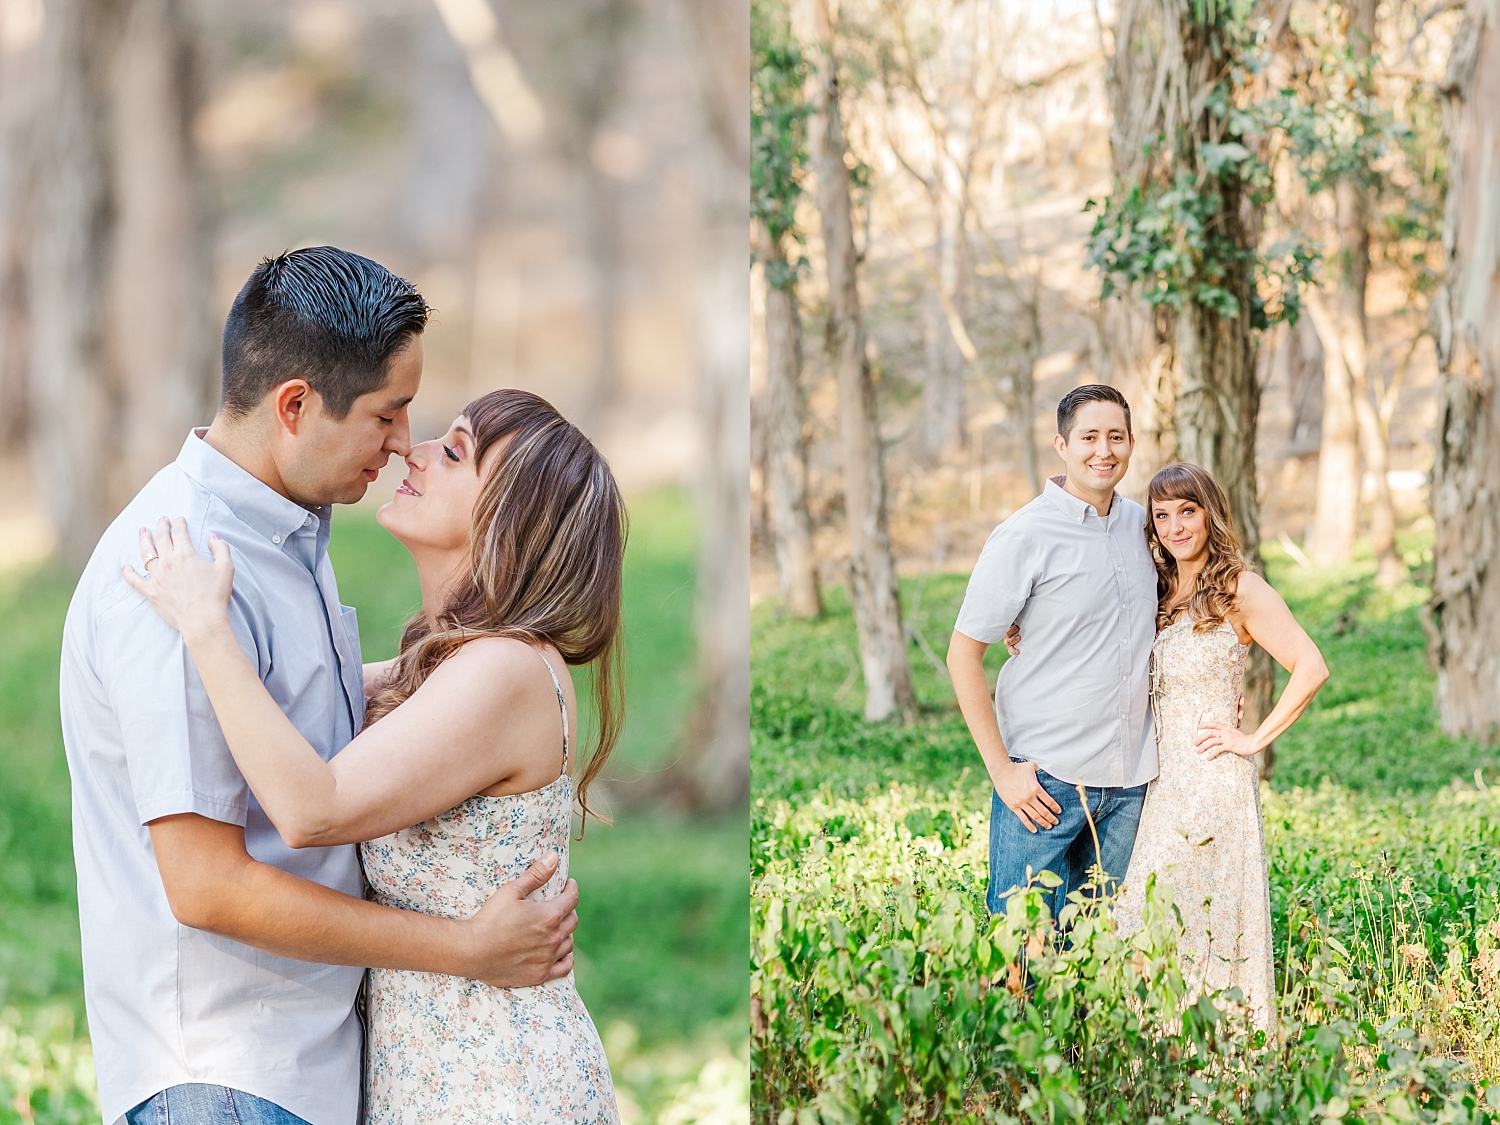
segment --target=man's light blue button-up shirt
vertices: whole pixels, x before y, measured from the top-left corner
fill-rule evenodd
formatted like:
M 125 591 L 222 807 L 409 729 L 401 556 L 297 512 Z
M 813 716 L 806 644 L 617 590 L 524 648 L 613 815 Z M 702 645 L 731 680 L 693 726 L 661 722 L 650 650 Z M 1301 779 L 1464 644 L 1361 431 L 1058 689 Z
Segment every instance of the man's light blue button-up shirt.
M 227 1085 L 272 1101 L 315 1125 L 349 1125 L 356 1119 L 359 1094 L 360 1029 L 352 1008 L 363 970 L 289 960 L 176 923 L 165 896 L 146 823 L 185 812 L 244 827 L 251 857 L 357 898 L 363 886 L 355 847 L 289 849 L 264 814 L 234 763 L 190 657 L 177 633 L 120 577 L 120 565 L 140 566 L 137 530 L 163 517 L 183 516 L 200 551 L 215 532 L 232 547 L 235 572 L 230 618 L 241 644 L 277 703 L 326 761 L 349 742 L 362 723 L 364 703 L 360 649 L 354 610 L 341 606 L 327 550 L 330 510 L 305 508 L 281 496 L 204 442 L 199 432 L 189 435 L 177 460 L 156 475 L 105 532 L 77 585 L 65 625 L 61 672 L 61 718 L 73 790 L 73 816 L 87 1011 L 105 1122 L 119 1122 L 128 1109 L 172 1084 L 195 1082 Z
M 1157 757 L 1149 697 L 1149 660 L 1155 635 L 1156 573 L 1145 539 L 1145 509 L 1117 493 L 1107 516 L 1061 487 L 1063 477 L 1050 478 L 1042 495 L 1010 516 L 990 535 L 971 576 L 955 630 L 988 645 L 1001 642 L 1013 621 L 1021 625 L 1021 654 L 1007 660 L 1000 671 L 995 696 L 996 713 L 1006 749 L 1013 758 L 1030 761 L 1060 780 L 1092 786 L 1137 786 L 1156 778 Z

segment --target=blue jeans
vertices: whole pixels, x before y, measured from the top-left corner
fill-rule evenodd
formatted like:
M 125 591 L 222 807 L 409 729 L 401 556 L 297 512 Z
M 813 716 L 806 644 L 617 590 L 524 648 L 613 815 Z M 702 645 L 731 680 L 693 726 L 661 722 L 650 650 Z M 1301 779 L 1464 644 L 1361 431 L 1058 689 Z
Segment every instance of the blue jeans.
M 249 1094 L 223 1086 L 193 1083 L 177 1085 L 158 1093 L 127 1112 L 127 1125 L 309 1125 L 304 1120 L 274 1104 Z
M 1041 871 L 1051 871 L 1064 881 L 1050 893 L 1049 905 L 1055 919 L 1071 891 L 1086 885 L 1088 868 L 1099 861 L 1111 887 L 1124 880 L 1132 854 L 1147 784 L 1131 787 L 1085 787 L 1089 813 L 1093 819 L 1099 842 L 1097 855 L 1077 788 L 1038 769 L 1036 779 L 1061 808 L 1057 825 L 1031 833 L 993 791 L 990 833 L 990 874 L 986 905 L 993 914 L 1002 911 L 1006 894 Z

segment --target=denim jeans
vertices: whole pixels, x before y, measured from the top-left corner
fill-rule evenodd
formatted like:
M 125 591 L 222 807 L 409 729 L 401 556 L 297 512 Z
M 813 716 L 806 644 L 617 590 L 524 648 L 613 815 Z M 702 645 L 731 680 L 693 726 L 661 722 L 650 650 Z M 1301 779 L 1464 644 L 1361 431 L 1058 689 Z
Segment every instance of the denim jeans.
M 990 874 L 986 904 L 992 913 L 1001 912 L 1008 891 L 1026 885 L 1031 877 L 1046 869 L 1064 881 L 1050 893 L 1049 905 L 1055 919 L 1070 892 L 1086 884 L 1088 868 L 1098 861 L 1105 871 L 1108 885 L 1113 886 L 1124 880 L 1132 854 L 1147 784 L 1131 787 L 1085 787 L 1089 814 L 1093 818 L 1099 845 L 1097 854 L 1077 788 L 1038 769 L 1036 779 L 1061 808 L 1057 825 L 1031 833 L 993 791 L 990 833 Z
M 127 1125 L 309 1125 L 304 1120 L 274 1104 L 249 1094 L 223 1086 L 196 1083 L 177 1085 L 158 1093 L 127 1112 Z

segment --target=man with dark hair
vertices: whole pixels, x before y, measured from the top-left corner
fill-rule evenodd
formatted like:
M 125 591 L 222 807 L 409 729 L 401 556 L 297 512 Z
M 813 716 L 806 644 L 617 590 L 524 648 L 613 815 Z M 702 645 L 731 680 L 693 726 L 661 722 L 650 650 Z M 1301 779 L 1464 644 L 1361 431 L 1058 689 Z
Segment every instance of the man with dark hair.
M 366 685 L 354 609 L 342 606 L 326 550 L 332 504 L 359 500 L 391 455 L 409 453 L 408 407 L 421 381 L 427 305 L 412 286 L 371 260 L 329 246 L 288 252 L 259 265 L 234 302 L 224 333 L 223 402 L 210 427 L 189 434 L 178 458 L 155 476 L 105 532 L 77 587 L 65 626 L 61 675 L 62 722 L 73 787 L 75 844 L 87 1007 L 105 1123 L 206 1125 L 353 1125 L 359 1109 L 361 1033 L 354 1003 L 365 966 L 461 975 L 499 986 L 531 986 L 570 972 L 576 887 L 545 903 L 527 900 L 556 870 L 554 855 L 496 894 L 474 918 L 460 922 L 366 903 L 355 847 L 289 849 L 266 817 L 235 765 L 181 636 L 120 578 L 122 566 L 139 561 L 140 535 L 163 514 L 184 515 L 196 544 L 215 534 L 230 544 L 236 561 L 230 623 L 268 690 L 326 761 L 362 727 Z
M 1051 893 L 1054 917 L 1097 860 L 1110 882 L 1124 880 L 1147 786 L 1158 770 L 1149 698 L 1149 656 L 1155 635 L 1156 573 L 1144 535 L 1146 514 L 1142 506 L 1114 492 L 1129 465 L 1134 444 L 1128 402 L 1112 386 L 1086 385 L 1069 392 L 1058 404 L 1055 446 L 1066 472 L 1049 479 L 1043 494 L 1008 518 L 991 534 L 974 569 L 950 643 L 947 662 L 963 715 L 993 782 L 988 906 L 999 912 L 1008 893 L 1047 869 L 1063 880 Z M 1014 625 L 1026 634 L 1027 648 L 1002 666 L 992 706 L 982 659 L 990 644 L 1006 640 Z M 1086 817 L 1078 788 L 1088 800 Z

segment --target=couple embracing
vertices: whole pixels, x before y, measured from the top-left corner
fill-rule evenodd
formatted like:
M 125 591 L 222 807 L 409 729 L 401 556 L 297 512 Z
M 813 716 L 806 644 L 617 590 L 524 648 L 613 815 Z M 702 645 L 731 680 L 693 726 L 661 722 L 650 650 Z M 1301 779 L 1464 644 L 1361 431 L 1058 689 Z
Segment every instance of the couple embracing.
M 420 383 L 428 306 L 412 286 L 369 259 L 322 246 L 263 261 L 236 298 L 224 331 L 222 404 L 210 427 L 196 432 L 105 532 L 77 587 L 65 625 L 61 679 L 63 732 L 72 780 L 86 1002 L 105 1121 L 114 1125 L 377 1125 L 428 1123 L 618 1122 L 608 1063 L 571 973 L 577 887 L 566 877 L 570 823 L 620 732 L 619 646 L 625 509 L 608 466 L 584 436 L 538 396 L 499 390 L 471 402 L 440 439 L 411 444 L 407 413 Z M 423 597 L 392 661 L 363 664 L 354 609 L 342 605 L 327 551 L 332 504 L 358 501 L 393 452 L 406 461 L 407 479 L 377 519 L 413 556 Z M 570 667 L 589 667 L 598 719 L 592 754 L 582 755 Z
M 1194 464 L 1169 464 L 1149 482 L 1149 511 L 1116 492 L 1135 446 L 1128 403 L 1112 386 L 1088 385 L 1071 390 L 1058 405 L 1056 447 L 1066 471 L 991 534 L 974 569 L 950 644 L 948 664 L 961 710 L 993 782 L 988 906 L 999 912 L 1008 893 L 1047 869 L 1063 880 L 1050 894 L 1054 916 L 1097 861 L 1119 896 L 1115 913 L 1123 932 L 1139 926 L 1147 877 L 1172 885 L 1184 926 L 1180 953 L 1185 978 L 1195 994 L 1238 987 L 1252 1020 L 1269 1031 L 1275 1020 L 1269 896 L 1255 756 L 1296 721 L 1329 675 L 1319 652 L 1275 590 L 1242 562 L 1225 494 L 1210 474 Z M 1291 675 L 1276 705 L 1253 733 L 1239 730 L 1242 672 L 1250 644 L 1260 643 Z M 1000 670 L 992 707 L 982 661 L 989 645 L 999 641 L 1015 653 Z

